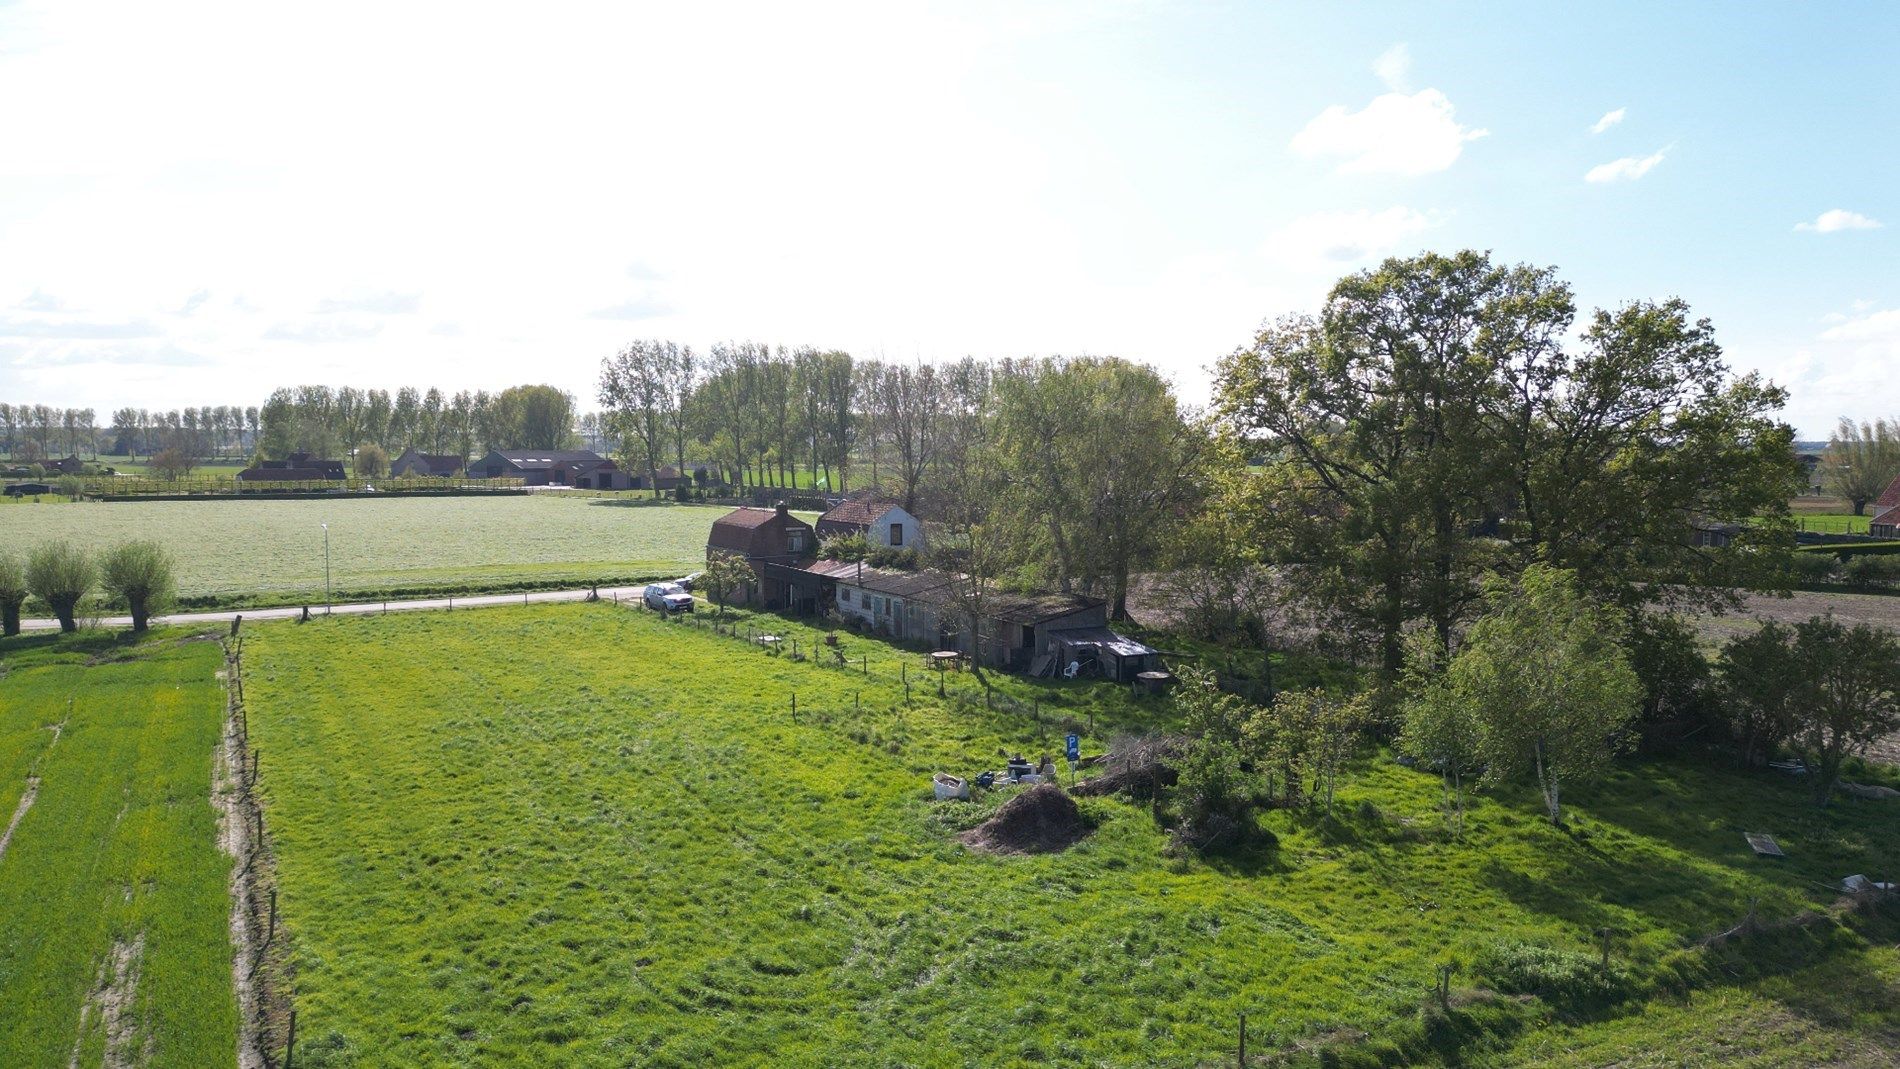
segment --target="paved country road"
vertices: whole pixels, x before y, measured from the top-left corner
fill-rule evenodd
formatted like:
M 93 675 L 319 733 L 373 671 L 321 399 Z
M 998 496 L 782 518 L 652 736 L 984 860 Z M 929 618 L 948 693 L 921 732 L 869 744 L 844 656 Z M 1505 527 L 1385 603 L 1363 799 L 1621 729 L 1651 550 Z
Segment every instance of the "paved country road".
M 596 588 L 602 600 L 637 601 L 646 584 L 631 586 L 607 587 L 489 595 L 382 601 L 332 605 L 327 612 L 338 615 L 409 611 L 440 610 L 529 603 L 584 601 Z M 276 620 L 297 618 L 305 611 L 301 606 L 170 614 L 153 618 L 152 625 L 182 625 L 227 623 L 239 615 L 248 620 Z M 57 629 L 57 620 L 50 618 L 22 619 L 23 631 Z M 130 616 L 104 616 L 97 620 L 98 626 L 109 628 L 131 627 Z M 313 616 L 325 614 L 323 605 L 312 605 L 309 610 Z

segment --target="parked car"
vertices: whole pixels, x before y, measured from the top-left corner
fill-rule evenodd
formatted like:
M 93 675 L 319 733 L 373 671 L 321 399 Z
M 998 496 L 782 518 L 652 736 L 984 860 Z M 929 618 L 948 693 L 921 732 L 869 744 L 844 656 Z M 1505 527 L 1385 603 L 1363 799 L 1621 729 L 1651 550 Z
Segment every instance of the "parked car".
M 703 572 L 694 572 L 676 581 L 680 587 L 688 591 L 694 590 L 703 576 Z
M 649 584 L 643 591 L 643 602 L 649 608 L 666 613 L 681 611 L 691 612 L 694 608 L 694 599 L 681 584 L 673 582 Z

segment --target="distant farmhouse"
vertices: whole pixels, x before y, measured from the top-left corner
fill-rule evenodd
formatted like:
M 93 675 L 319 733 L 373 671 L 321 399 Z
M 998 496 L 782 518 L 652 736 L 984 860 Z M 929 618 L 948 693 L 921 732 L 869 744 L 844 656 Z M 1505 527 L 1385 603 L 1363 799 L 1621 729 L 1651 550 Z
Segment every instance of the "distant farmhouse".
M 816 525 L 816 533 L 822 539 L 862 534 L 874 548 L 923 549 L 923 527 L 916 517 L 897 504 L 868 496 L 841 503 L 821 515 Z
M 318 459 L 305 452 L 294 452 L 282 460 L 266 460 L 239 472 L 235 479 L 244 482 L 294 482 L 345 481 L 346 477 L 343 461 L 336 459 Z
M 714 521 L 707 542 L 707 560 L 720 556 L 739 556 L 751 567 L 755 580 L 732 598 L 737 602 L 753 604 L 766 609 L 811 613 L 816 607 L 810 597 L 799 598 L 788 586 L 785 573 L 812 559 L 818 541 L 811 525 L 792 515 L 782 502 L 774 508 L 741 507 Z
M 76 455 L 70 455 L 61 459 L 47 462 L 42 466 L 49 472 L 57 472 L 63 474 L 79 474 L 83 472 L 84 462 Z
M 633 489 L 631 477 L 612 461 L 589 450 L 491 450 L 488 454 L 468 466 L 470 478 L 518 478 L 527 486 L 565 486 L 586 489 Z
M 465 464 L 465 458 L 460 456 L 425 454 L 418 451 L 412 446 L 406 450 L 390 464 L 390 475 L 397 477 L 427 477 L 452 478 L 461 473 Z
M 1873 503 L 1868 532 L 1875 537 L 1900 538 L 1900 477 L 1897 477 Z
M 653 482 L 649 483 L 647 474 L 643 471 L 637 471 L 631 474 L 631 489 L 649 489 L 670 490 L 683 486 L 689 486 L 706 481 L 709 466 L 703 463 L 688 464 L 684 471 L 671 465 L 658 466 Z

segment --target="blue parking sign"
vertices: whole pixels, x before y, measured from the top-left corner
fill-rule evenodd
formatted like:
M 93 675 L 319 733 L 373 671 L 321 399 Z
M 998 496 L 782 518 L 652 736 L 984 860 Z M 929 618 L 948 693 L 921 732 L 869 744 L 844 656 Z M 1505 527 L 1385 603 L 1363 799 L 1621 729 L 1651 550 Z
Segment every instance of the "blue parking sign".
M 1072 762 L 1079 760 L 1079 736 L 1076 734 L 1067 734 L 1065 739 L 1067 759 Z

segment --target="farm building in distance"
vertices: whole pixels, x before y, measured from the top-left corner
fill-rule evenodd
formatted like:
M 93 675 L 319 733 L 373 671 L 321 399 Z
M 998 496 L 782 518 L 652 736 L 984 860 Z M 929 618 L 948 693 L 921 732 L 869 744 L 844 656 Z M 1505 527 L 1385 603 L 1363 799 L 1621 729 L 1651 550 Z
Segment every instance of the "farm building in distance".
M 305 452 L 294 452 L 282 460 L 266 460 L 239 472 L 235 479 L 245 482 L 296 482 L 345 481 L 346 475 L 343 462 L 338 459 L 318 459 Z
M 632 489 L 632 479 L 612 461 L 589 450 L 493 450 L 467 467 L 470 478 L 519 478 L 526 486 L 565 486 L 586 489 Z
M 816 525 L 817 536 L 824 539 L 861 534 L 876 548 L 904 549 L 913 548 L 921 551 L 923 547 L 922 525 L 916 517 L 897 504 L 867 496 L 845 501 L 822 514 Z
M 783 585 L 785 604 L 794 611 L 809 612 L 826 605 L 841 618 L 874 633 L 943 650 L 956 650 L 987 666 L 1042 675 L 1060 674 L 1069 665 L 1125 683 L 1141 672 L 1159 667 L 1157 651 L 1108 629 L 1106 603 L 1100 599 L 1053 592 L 1026 593 L 997 591 L 983 596 L 981 617 L 972 636 L 966 613 L 956 594 L 960 577 L 943 571 L 882 569 L 856 562 L 819 561 L 804 565 L 774 563 L 767 566 L 767 575 Z
M 736 556 L 746 560 L 756 580 L 746 586 L 734 600 L 768 609 L 810 613 L 817 608 L 805 593 L 788 586 L 784 572 L 811 559 L 818 541 L 811 525 L 791 515 L 787 506 L 781 503 L 774 508 L 740 507 L 713 522 L 706 547 L 708 561 L 717 556 Z
M 461 473 L 466 459 L 460 456 L 425 454 L 412 447 L 406 450 L 390 464 L 390 474 L 395 477 L 428 477 L 451 478 Z
M 1872 504 L 1869 531 L 1872 536 L 1885 538 L 1900 538 L 1900 477 L 1897 477 Z

